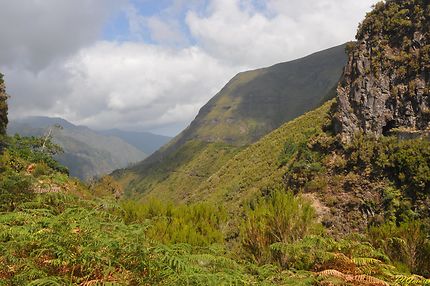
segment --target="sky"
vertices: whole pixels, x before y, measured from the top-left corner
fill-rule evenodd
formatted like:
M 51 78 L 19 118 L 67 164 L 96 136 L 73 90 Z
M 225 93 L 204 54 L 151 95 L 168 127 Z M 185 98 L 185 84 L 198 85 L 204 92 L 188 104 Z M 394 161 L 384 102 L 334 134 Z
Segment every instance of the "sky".
M 202 106 L 212 97 L 238 72 L 259 68 L 294 59 L 353 40 L 359 23 L 377 0 L 125 0 L 0 0 L 0 72 L 4 74 L 9 98 L 9 115 L 11 119 L 35 115 L 61 117 L 77 124 L 99 129 L 119 128 L 132 131 L 151 131 L 155 133 L 173 136 L 186 127 L 194 118 Z

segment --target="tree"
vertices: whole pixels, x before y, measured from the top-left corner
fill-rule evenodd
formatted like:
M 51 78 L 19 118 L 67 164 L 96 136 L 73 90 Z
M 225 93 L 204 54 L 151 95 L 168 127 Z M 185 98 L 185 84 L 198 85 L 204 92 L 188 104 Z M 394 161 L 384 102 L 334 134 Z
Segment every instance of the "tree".
M 6 134 L 6 129 L 8 121 L 7 115 L 8 111 L 7 100 L 7 96 L 3 79 L 3 74 L 0 73 L 0 153 L 4 146 L 4 140 L 3 138 Z

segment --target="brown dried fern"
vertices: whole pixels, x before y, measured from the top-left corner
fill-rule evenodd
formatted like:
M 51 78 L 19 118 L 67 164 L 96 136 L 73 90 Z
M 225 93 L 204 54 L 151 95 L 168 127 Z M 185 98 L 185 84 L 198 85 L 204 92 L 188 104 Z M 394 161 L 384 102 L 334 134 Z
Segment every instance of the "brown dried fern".
M 357 283 L 355 284 L 362 285 L 383 286 L 388 286 L 390 285 L 386 282 L 377 278 L 371 276 L 365 275 L 349 275 L 333 269 L 328 269 L 330 270 L 325 270 L 317 273 L 318 276 L 323 278 L 332 277 L 338 278 L 346 282 Z

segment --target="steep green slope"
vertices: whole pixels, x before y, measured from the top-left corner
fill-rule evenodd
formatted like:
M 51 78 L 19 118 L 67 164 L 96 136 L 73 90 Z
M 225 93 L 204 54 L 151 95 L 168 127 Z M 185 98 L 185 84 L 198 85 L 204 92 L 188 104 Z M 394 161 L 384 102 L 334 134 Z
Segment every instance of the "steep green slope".
M 291 62 L 278 64 L 271 67 L 238 74 L 214 97 L 202 108 L 196 118 L 191 124 L 176 140 L 180 141 L 187 140 L 191 138 L 209 142 L 223 142 L 235 145 L 246 145 L 255 141 L 284 123 L 316 107 L 330 90 L 337 84 L 346 61 L 345 46 L 341 45 Z
M 245 206 L 254 199 L 271 193 L 275 190 L 288 190 L 296 193 L 302 193 L 312 201 L 322 224 L 333 233 L 363 232 L 372 226 L 388 223 L 400 223 L 418 219 L 426 220 L 430 215 L 430 141 L 426 137 L 404 140 L 400 140 L 395 136 L 375 138 L 364 134 L 357 134 L 349 144 L 342 143 L 339 136 L 333 134 L 332 120 L 336 102 L 330 101 L 318 109 L 287 123 L 236 155 L 231 159 L 207 180 L 201 184 L 197 190 L 192 190 L 189 194 L 189 202 L 208 201 L 217 205 L 222 205 L 229 210 L 231 216 L 230 227 L 233 237 L 237 235 L 237 224 Z
M 143 152 L 128 144 L 121 139 L 113 136 L 104 135 L 85 127 L 80 126 L 76 126 L 60 118 L 34 117 L 25 119 L 17 120 L 11 122 L 8 128 L 8 134 L 19 134 L 23 136 L 46 136 L 52 128 L 53 141 L 63 147 L 64 153 L 57 155 L 56 158 L 59 162 L 68 167 L 71 175 L 86 180 L 109 173 L 115 169 L 125 167 L 144 159 L 146 156 Z M 55 125 L 59 125 L 63 128 L 55 128 Z
M 409 271 L 428 276 L 430 240 L 425 237 L 427 225 L 417 221 L 402 223 L 398 226 L 374 227 L 367 236 L 354 236 L 337 239 L 324 234 L 315 218 L 315 212 L 306 198 L 276 190 L 253 202 L 243 215 L 234 218 L 241 222 L 238 248 L 231 247 L 231 237 L 225 235 L 225 224 L 229 219 L 222 205 L 209 202 L 192 204 L 173 204 L 152 200 L 143 204 L 132 201 L 113 201 L 111 185 L 103 183 L 91 189 L 63 173 L 64 169 L 49 156 L 58 148 L 49 141 L 43 150 L 44 139 L 15 137 L 7 139 L 7 147 L 0 157 L 0 266 L 0 285 L 220 285 L 308 285 L 356 285 L 370 286 L 381 285 L 428 285 L 429 280 L 417 275 L 410 275 Z M 394 241 L 408 241 L 416 251 L 409 252 L 408 243 L 397 246 L 381 244 L 388 238 Z
M 176 137 L 168 144 L 139 164 L 131 168 L 113 173 L 115 177 L 130 191 L 155 195 L 159 193 L 161 197 L 166 197 L 172 199 L 180 198 L 187 199 L 192 191 L 202 182 L 209 177 L 240 148 L 254 142 L 283 123 L 294 118 L 319 105 L 328 95 L 333 96 L 333 88 L 337 83 L 346 60 L 344 44 L 291 62 L 283 63 L 267 68 L 241 73 L 236 76 L 214 97 L 204 106 L 189 127 Z M 174 158 L 182 152 L 198 154 L 179 164 Z M 190 172 L 204 174 L 198 177 L 190 175 Z M 225 146 L 219 150 L 214 150 L 215 146 Z M 224 152 L 225 147 L 231 150 Z M 195 140 L 199 143 L 189 143 Z M 175 188 L 175 192 L 168 191 Z M 212 143 L 224 143 L 218 145 Z
M 214 174 L 194 192 L 193 201 L 208 200 L 220 203 L 226 203 L 235 209 L 247 200 L 261 191 L 279 188 L 283 188 L 283 177 L 288 169 L 288 165 L 284 163 L 282 158 L 285 146 L 287 141 L 298 145 L 307 143 L 310 138 L 322 133 L 324 126 L 330 123 L 330 110 L 334 103 L 333 100 L 326 103 L 319 108 L 283 125 L 279 128 L 264 137 L 235 156 L 230 160 L 218 171 Z
M 169 154 L 160 161 L 140 167 L 133 167 L 133 171 L 125 170 L 116 172 L 115 175 L 121 184 L 129 186 L 128 194 L 139 194 L 146 189 L 145 198 L 152 197 L 172 201 L 188 201 L 191 193 L 203 182 L 208 178 L 222 166 L 234 155 L 242 148 L 222 143 L 210 143 L 196 140 L 192 140 L 179 147 L 179 149 Z

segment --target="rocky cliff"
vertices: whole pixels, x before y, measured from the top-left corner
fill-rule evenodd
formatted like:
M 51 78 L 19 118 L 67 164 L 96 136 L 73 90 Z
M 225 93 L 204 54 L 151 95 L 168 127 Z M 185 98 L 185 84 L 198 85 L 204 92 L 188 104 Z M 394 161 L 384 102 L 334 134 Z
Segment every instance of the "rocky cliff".
M 368 14 L 366 18 L 360 26 L 356 37 L 358 42 L 349 44 L 349 59 L 344 71 L 343 79 L 338 86 L 338 103 L 337 112 L 334 120 L 336 132 L 341 134 L 342 140 L 346 142 L 350 141 L 354 134 L 358 132 L 378 136 L 400 129 L 422 132 L 430 128 L 430 98 L 429 94 L 430 78 L 430 5 L 428 0 L 389 0 L 378 4 L 372 12 Z
M 6 127 L 8 122 L 7 113 L 8 109 L 7 102 L 7 98 L 4 81 L 3 80 L 3 76 L 0 72 L 0 135 L 4 135 L 6 132 Z

